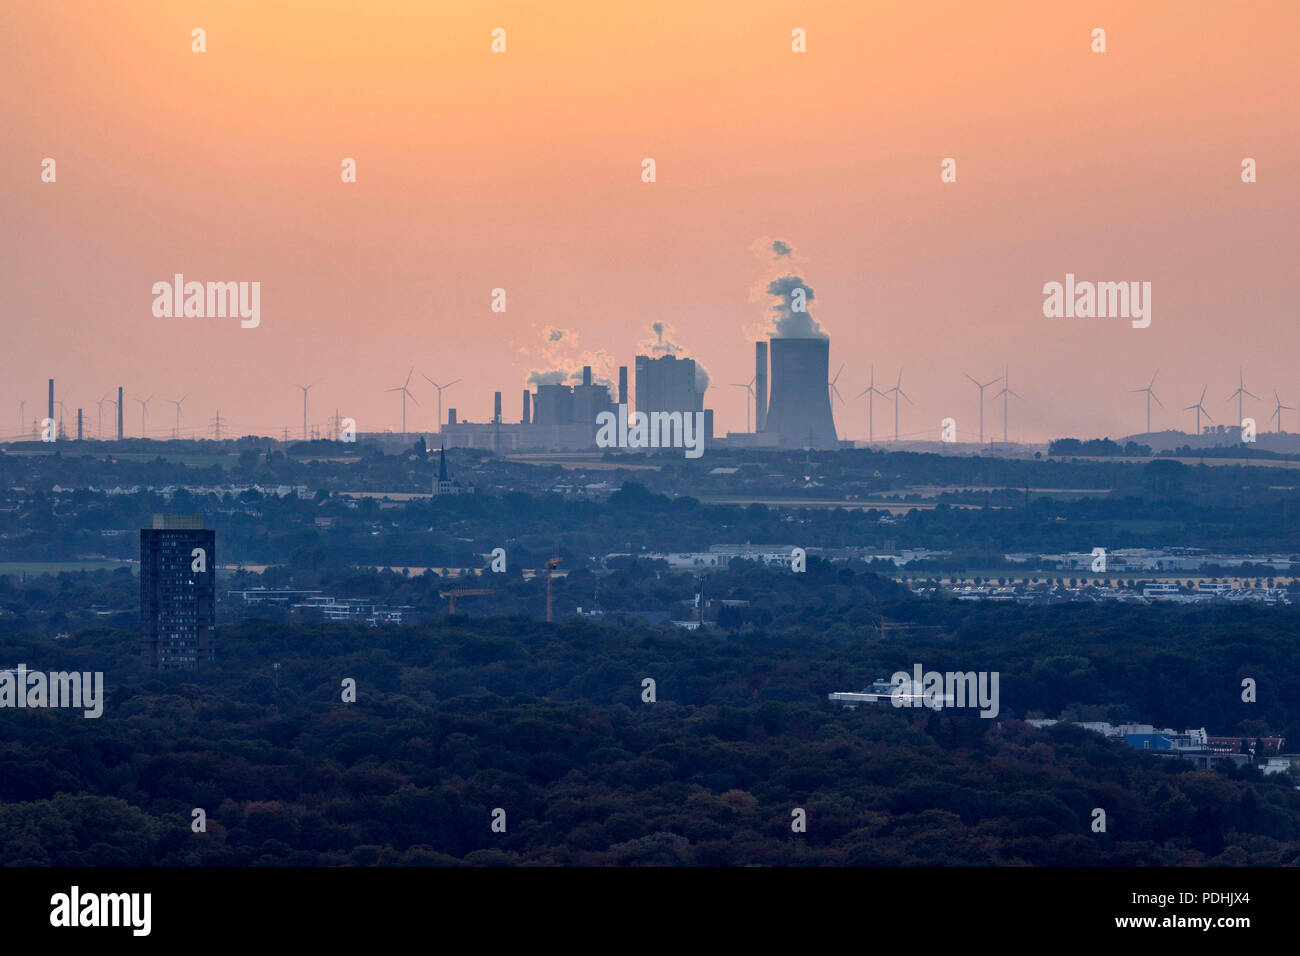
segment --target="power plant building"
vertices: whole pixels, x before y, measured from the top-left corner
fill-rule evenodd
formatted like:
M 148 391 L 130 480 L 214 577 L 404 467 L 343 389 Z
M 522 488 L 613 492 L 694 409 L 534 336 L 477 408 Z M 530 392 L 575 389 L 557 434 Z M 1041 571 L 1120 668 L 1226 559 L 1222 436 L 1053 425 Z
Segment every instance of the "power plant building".
M 829 338 L 782 338 L 772 337 L 770 341 L 770 394 L 766 408 L 759 412 L 760 432 L 776 434 L 783 448 L 837 449 L 839 445 L 829 398 Z
M 694 359 L 679 359 L 673 355 L 666 355 L 656 358 L 638 354 L 635 359 L 635 410 L 643 412 L 695 412 L 703 410 L 703 390 L 697 389 L 697 369 Z

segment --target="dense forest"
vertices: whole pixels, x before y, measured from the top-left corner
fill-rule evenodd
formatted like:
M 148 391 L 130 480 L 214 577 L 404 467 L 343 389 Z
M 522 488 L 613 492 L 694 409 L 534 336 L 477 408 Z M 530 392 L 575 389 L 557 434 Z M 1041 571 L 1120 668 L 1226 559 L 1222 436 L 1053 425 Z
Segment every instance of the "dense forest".
M 823 567 L 801 579 L 750 567 L 719 578 L 720 588 L 768 587 L 772 621 L 687 632 L 618 619 L 438 616 L 414 627 L 303 626 L 255 619 L 221 627 L 218 664 L 189 674 L 150 673 L 136 662 L 133 631 L 91 626 L 57 639 L 8 617 L 2 631 L 4 654 L 33 668 L 105 671 L 107 702 L 99 720 L 64 711 L 0 710 L 0 858 L 11 865 L 196 864 L 1017 864 L 1062 865 L 1292 864 L 1300 860 L 1300 792 L 1286 775 L 1264 776 L 1254 767 L 1205 773 L 1065 724 L 1039 731 L 1019 719 L 1039 715 L 1152 722 L 1227 732 L 1300 734 L 1295 648 L 1300 614 L 1289 609 L 1030 608 L 908 601 L 876 576 Z M 838 709 L 825 699 L 830 690 L 852 690 L 918 662 L 928 669 L 1001 671 L 1001 714 L 989 721 L 968 710 Z M 879 615 L 936 628 L 878 632 Z M 1240 701 L 1242 676 L 1258 680 L 1259 703 Z M 206 833 L 191 832 L 193 809 L 206 811 Z M 1090 828 L 1096 807 L 1107 813 L 1104 834 Z M 791 831 L 794 809 L 806 812 L 806 832 Z M 354 678 L 357 701 L 345 704 L 340 687 Z M 642 700 L 644 679 L 654 679 L 657 701 Z M 505 833 L 490 826 L 497 808 L 505 811 Z

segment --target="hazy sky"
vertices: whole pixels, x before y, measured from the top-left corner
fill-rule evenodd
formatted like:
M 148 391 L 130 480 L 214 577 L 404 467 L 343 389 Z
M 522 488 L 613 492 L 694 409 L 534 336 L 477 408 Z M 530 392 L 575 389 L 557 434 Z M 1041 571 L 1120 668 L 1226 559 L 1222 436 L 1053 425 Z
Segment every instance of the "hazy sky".
M 0 350 L 0 437 L 44 411 L 46 380 L 95 427 L 97 399 L 123 384 L 128 435 L 140 432 L 138 397 L 150 396 L 149 432 L 163 436 L 175 421 L 171 400 L 188 393 L 182 431 L 206 430 L 217 409 L 240 432 L 301 428 L 301 393 L 291 384 L 313 382 L 310 421 L 321 426 L 336 407 L 365 431 L 400 427 L 398 385 L 415 365 L 410 427 L 432 428 L 437 395 L 418 375 L 461 380 L 443 399 L 473 421 L 490 418 L 493 389 L 504 391 L 506 419 L 518 420 L 522 384 L 533 369 L 628 364 L 655 322 L 709 370 L 719 430 L 742 428 L 753 341 L 767 320 L 766 283 L 789 272 L 816 291 L 811 313 L 831 337 L 831 372 L 845 363 L 835 421 L 842 437 L 865 438 L 867 366 L 885 388 L 904 366 L 903 435 L 937 439 L 940 418 L 955 416 L 963 439 L 977 429 L 976 391 L 962 373 L 986 380 L 1011 367 L 1011 439 L 1127 434 L 1143 427 L 1142 387 L 1159 367 L 1154 427 L 1189 426 L 1202 384 L 1216 422 L 1234 421 L 1237 368 L 1243 364 L 1263 431 L 1275 389 L 1300 406 L 1297 297 L 1300 3 L 842 2 L 536 0 L 532 2 L 62 2 L 0 6 L 0 271 L 5 333 Z M 1070 272 L 1082 280 L 1152 282 L 1152 325 L 1137 330 L 1125 319 L 1044 319 L 1042 286 Z M 242 330 L 237 319 L 155 318 L 151 286 L 180 272 L 189 280 L 261 282 L 261 326 Z M 358 182 L 340 182 L 342 158 L 356 158 Z M 877 436 L 892 428 L 891 412 L 877 399 Z M 942 158 L 956 159 L 957 183 L 940 183 Z M 507 53 L 490 52 L 492 28 L 507 30 Z M 1241 182 L 1242 158 L 1257 160 L 1258 183 Z M 1001 434 L 1001 410 L 988 403 L 986 432 Z M 1093 27 L 1106 29 L 1107 53 L 1091 52 Z M 207 53 L 191 52 L 192 28 L 205 28 Z M 806 29 L 807 53 L 791 52 L 792 29 Z M 657 182 L 641 182 L 642 158 L 656 159 Z M 57 160 L 57 182 L 41 182 L 43 158 Z M 496 287 L 507 290 L 507 313 L 489 309 Z

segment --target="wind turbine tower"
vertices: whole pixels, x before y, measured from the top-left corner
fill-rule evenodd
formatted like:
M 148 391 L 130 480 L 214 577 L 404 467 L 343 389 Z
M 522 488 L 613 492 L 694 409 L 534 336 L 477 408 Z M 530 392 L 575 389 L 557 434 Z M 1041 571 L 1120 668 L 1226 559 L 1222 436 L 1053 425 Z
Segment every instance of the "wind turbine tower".
M 153 396 L 152 395 L 143 400 L 135 399 L 134 400 L 141 404 L 142 422 L 142 438 L 147 438 L 146 422 L 147 420 L 147 407 Z
M 458 383 L 459 379 L 440 385 L 422 373 L 422 377 L 437 389 L 438 393 L 438 418 L 437 429 L 440 434 L 443 422 L 442 416 L 443 414 L 442 405 L 442 393 L 444 389 L 448 389 Z
M 870 370 L 870 379 L 868 388 L 855 397 L 860 398 L 864 396 L 868 397 L 869 410 L 868 415 L 868 439 L 869 443 L 874 441 L 874 395 L 878 394 L 885 398 L 887 393 L 879 391 L 874 385 L 874 364 Z
M 308 390 L 318 383 L 314 382 L 306 386 L 298 385 L 294 386 L 301 389 L 303 393 L 303 439 L 307 441 L 307 426 Z
M 979 390 L 980 401 L 979 430 L 979 441 L 981 445 L 984 443 L 983 422 L 983 411 L 984 413 L 983 399 L 984 389 L 1001 380 L 1000 377 L 982 384 L 967 373 L 966 377 L 976 385 Z
M 1131 389 L 1130 392 L 1135 393 L 1145 393 L 1147 397 L 1146 404 L 1146 433 L 1151 434 L 1151 401 L 1154 399 L 1158 405 L 1163 408 L 1163 405 L 1153 391 L 1153 386 L 1159 370 L 1157 369 L 1148 386 L 1144 388 Z
M 179 432 L 181 420 L 181 407 L 183 402 L 188 398 L 187 394 L 179 400 L 166 400 L 176 406 L 176 420 L 173 433 L 173 439 L 179 439 Z
M 402 434 L 406 435 L 406 401 L 408 397 L 419 406 L 419 404 L 409 392 L 409 383 L 413 374 L 413 367 L 412 367 L 403 385 L 384 390 L 388 392 L 397 391 L 402 392 Z
M 1238 423 L 1243 420 L 1244 412 L 1244 397 L 1248 396 L 1258 400 L 1258 397 L 1244 389 L 1244 374 L 1243 370 L 1239 368 L 1239 388 L 1229 396 L 1228 401 L 1235 397 L 1238 399 L 1239 408 Z
M 756 380 L 756 376 L 748 383 L 731 383 L 733 387 L 738 387 L 746 389 L 747 393 L 746 404 L 746 433 L 750 432 L 750 412 L 751 402 L 755 396 L 753 387 Z
M 1004 401 L 1004 443 L 1008 443 L 1008 414 L 1007 407 L 1011 396 L 1023 401 L 1023 398 L 1009 388 L 1009 375 L 1007 370 L 1004 366 L 1004 375 L 1002 379 L 1004 383 L 1004 387 L 995 397 L 1002 397 Z
M 1203 388 L 1202 393 L 1198 402 L 1192 405 L 1187 406 L 1182 410 L 1195 410 L 1197 414 L 1196 435 L 1201 435 L 1201 428 L 1200 417 L 1202 413 L 1213 423 L 1213 419 L 1203 407 L 1203 402 L 1208 386 L 1208 385 Z
M 896 385 L 884 394 L 894 394 L 895 427 L 894 438 L 895 442 L 899 442 L 899 407 L 898 400 L 900 396 L 911 404 L 913 403 L 901 388 L 902 369 L 900 368 Z
M 1281 403 L 1277 390 L 1275 388 L 1275 395 L 1276 407 L 1274 415 L 1269 418 L 1277 417 L 1277 433 L 1281 434 L 1283 430 L 1281 418 L 1280 414 L 1282 410 L 1296 410 L 1291 406 L 1287 406 Z

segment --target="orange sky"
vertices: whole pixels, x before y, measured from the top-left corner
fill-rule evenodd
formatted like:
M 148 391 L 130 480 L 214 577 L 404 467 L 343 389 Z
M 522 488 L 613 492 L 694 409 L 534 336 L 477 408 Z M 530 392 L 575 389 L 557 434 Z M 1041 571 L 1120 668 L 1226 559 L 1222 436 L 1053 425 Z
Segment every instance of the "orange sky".
M 490 417 L 493 389 L 504 391 L 506 419 L 516 419 L 528 371 L 596 352 L 627 365 L 656 320 L 709 369 L 719 430 L 745 427 L 744 383 L 752 376 L 752 336 L 769 304 L 753 294 L 779 265 L 754 250 L 774 238 L 790 243 L 824 329 L 849 407 L 834 409 L 841 437 L 865 438 L 867 365 L 886 386 L 904 366 L 904 436 L 937 439 L 940 418 L 954 416 L 963 439 L 977 429 L 976 394 L 963 372 L 986 380 L 1012 369 L 1012 439 L 1129 434 L 1144 424 L 1140 387 L 1160 367 L 1154 427 L 1189 427 L 1202 384 L 1216 423 L 1234 420 L 1237 366 L 1263 401 L 1246 405 L 1266 425 L 1274 390 L 1300 406 L 1296 282 L 1300 3 L 832 2 L 565 0 L 478 3 L 135 0 L 4 5 L 0 10 L 0 243 L 5 334 L 0 351 L 0 438 L 44 411 L 46 378 L 94 426 L 97 400 L 121 383 L 130 398 L 150 395 L 149 432 L 163 436 L 175 419 L 169 400 L 188 394 L 182 431 L 204 430 L 217 409 L 241 432 L 301 427 L 301 394 L 291 384 L 314 381 L 310 421 L 321 426 L 336 407 L 363 431 L 400 427 L 399 397 L 383 393 L 417 367 L 409 427 L 432 428 L 437 396 L 418 376 L 463 379 L 444 399 L 473 421 Z M 1139 331 L 1123 319 L 1044 319 L 1042 285 L 1065 277 L 1153 283 L 1153 324 Z M 151 285 L 178 272 L 195 281 L 261 281 L 261 327 L 241 330 L 237 319 L 155 319 Z M 542 339 L 552 326 L 577 347 L 547 355 Z M 357 159 L 358 183 L 339 182 L 342 158 Z M 941 158 L 957 159 L 958 182 L 940 183 Z M 1240 182 L 1241 159 L 1256 158 L 1259 182 Z M 490 52 L 492 27 L 507 29 L 507 53 Z M 792 28 L 807 30 L 808 53 L 790 52 Z M 641 158 L 656 159 L 658 182 L 640 182 Z M 1107 53 L 1090 52 L 1092 28 L 1107 29 Z M 489 311 L 494 287 L 507 289 L 508 312 Z M 56 158 L 58 182 L 41 183 L 41 160 Z M 192 28 L 207 30 L 207 53 L 191 53 Z M 128 400 L 127 434 L 139 434 L 139 405 Z M 986 432 L 1000 434 L 1001 411 L 988 404 Z M 878 401 L 876 435 L 893 425 Z

